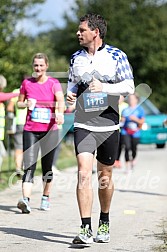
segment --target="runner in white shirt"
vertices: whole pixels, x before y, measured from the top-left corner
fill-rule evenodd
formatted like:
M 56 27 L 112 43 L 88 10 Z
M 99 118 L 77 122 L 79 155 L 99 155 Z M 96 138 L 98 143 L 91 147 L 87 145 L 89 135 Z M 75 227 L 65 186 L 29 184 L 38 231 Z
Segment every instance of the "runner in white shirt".
M 96 242 L 110 242 L 109 227 L 109 211 L 114 188 L 112 180 L 112 167 L 116 157 L 119 140 L 119 122 L 118 101 L 120 94 L 126 95 L 134 93 L 134 84 L 132 70 L 127 58 L 126 54 L 117 48 L 104 43 L 107 27 L 106 21 L 99 15 L 95 14 L 88 14 L 80 18 L 80 22 L 77 34 L 80 44 L 83 48 L 72 55 L 70 64 L 67 97 L 67 101 L 70 105 L 76 102 L 76 108 L 74 124 L 74 141 L 78 167 L 77 199 L 82 223 L 79 234 L 74 238 L 73 243 L 93 243 L 93 236 L 91 224 L 91 215 L 93 199 L 93 195 L 91 181 L 92 176 L 93 158 L 96 151 L 97 166 L 99 183 L 99 198 L 101 210 L 97 235 L 95 239 Z

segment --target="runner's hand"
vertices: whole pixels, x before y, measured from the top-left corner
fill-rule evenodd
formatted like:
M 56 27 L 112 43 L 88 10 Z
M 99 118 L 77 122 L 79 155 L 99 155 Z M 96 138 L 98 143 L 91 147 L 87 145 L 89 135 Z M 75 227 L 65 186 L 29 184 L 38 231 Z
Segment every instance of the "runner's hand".
M 64 123 L 64 114 L 62 113 L 58 113 L 60 112 L 56 113 L 56 117 L 55 120 L 58 125 L 60 125 Z
M 71 92 L 70 91 L 67 95 L 67 103 L 71 105 L 73 105 L 76 101 L 76 94 Z
M 93 76 L 93 80 L 90 84 L 89 86 L 89 90 L 92 92 L 102 92 L 103 86 L 101 82 Z

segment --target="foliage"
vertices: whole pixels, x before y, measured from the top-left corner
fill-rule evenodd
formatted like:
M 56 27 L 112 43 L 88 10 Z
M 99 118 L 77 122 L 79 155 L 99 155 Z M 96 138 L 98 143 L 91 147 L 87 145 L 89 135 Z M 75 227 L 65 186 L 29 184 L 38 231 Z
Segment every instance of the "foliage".
M 1 14 L 0 19 L 0 34 L 1 32 L 0 41 L 0 65 L 1 73 L 6 77 L 8 84 L 6 91 L 12 91 L 14 88 L 19 87 L 24 77 L 31 76 L 32 72 L 31 64 L 33 55 L 38 52 L 44 52 L 48 55 L 50 64 L 49 65 L 49 72 L 62 71 L 67 71 L 68 68 L 67 61 L 63 55 L 56 59 L 56 53 L 53 49 L 53 44 L 50 39 L 49 34 L 41 34 L 35 37 L 25 35 L 24 30 L 18 32 L 16 28 L 18 21 L 26 18 L 30 18 L 35 20 L 37 14 L 33 10 L 33 6 L 36 4 L 44 3 L 45 0 L 24 0 L 20 1 L 8 0 L 6 1 L 1 1 L 0 10 Z
M 29 75 L 30 73 L 27 67 L 27 62 L 29 61 L 28 55 L 32 53 L 31 39 L 25 36 L 22 32 L 18 33 L 16 27 L 19 20 L 23 20 L 27 15 L 27 11 L 31 9 L 33 5 L 42 3 L 46 0 L 24 0 L 20 1 L 14 0 L 1 0 L 0 11 L 1 14 L 0 19 L 0 65 L 1 73 L 7 78 L 8 84 L 11 86 L 7 89 L 11 90 L 19 85 L 17 83 L 21 81 L 25 75 Z M 30 18 L 35 18 L 36 13 L 32 12 L 27 16 Z
M 166 112 L 167 104 L 167 100 L 164 96 L 164 93 L 167 93 L 167 86 L 166 84 L 167 74 L 166 70 L 167 66 L 167 14 L 167 5 L 166 1 L 151 0 L 153 1 L 145 0 L 102 0 L 104 1 L 96 0 L 76 0 L 73 9 L 72 7 L 73 15 L 70 17 L 65 15 L 66 23 L 65 28 L 52 32 L 52 37 L 53 41 L 56 41 L 54 49 L 59 52 L 59 55 L 64 55 L 69 59 L 70 55 L 78 49 L 78 45 L 76 35 L 79 17 L 89 12 L 98 13 L 102 15 L 107 20 L 108 26 L 108 30 L 106 38 L 106 42 L 115 46 L 121 49 L 126 53 L 133 68 L 136 86 L 141 83 L 147 83 L 152 88 L 153 92 L 151 98 L 158 106 L 162 111 Z
M 68 136 L 67 136 L 65 141 L 62 141 L 61 146 L 61 148 L 58 159 L 56 163 L 56 167 L 60 170 L 62 170 L 66 168 L 75 166 L 77 165 L 76 158 L 74 151 L 73 140 L 71 140 L 68 144 Z

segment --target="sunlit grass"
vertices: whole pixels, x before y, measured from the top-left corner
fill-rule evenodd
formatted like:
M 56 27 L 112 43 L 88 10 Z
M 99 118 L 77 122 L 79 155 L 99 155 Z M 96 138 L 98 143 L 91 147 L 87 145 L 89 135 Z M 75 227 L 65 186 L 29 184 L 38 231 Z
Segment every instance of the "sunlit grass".
M 8 187 L 10 179 L 12 178 L 12 182 L 13 184 L 17 182 L 18 180 L 18 178 L 15 173 L 15 168 L 13 155 L 10 156 L 12 157 L 8 157 L 8 156 L 4 159 L 0 173 L 0 191 L 1 191 Z M 56 165 L 56 167 L 60 170 L 62 170 L 66 168 L 71 167 L 76 165 L 76 158 L 74 152 L 74 148 L 72 143 L 68 144 L 62 141 L 61 148 Z M 40 175 L 41 175 L 41 161 L 39 160 L 37 164 L 37 167 L 35 172 L 35 176 Z

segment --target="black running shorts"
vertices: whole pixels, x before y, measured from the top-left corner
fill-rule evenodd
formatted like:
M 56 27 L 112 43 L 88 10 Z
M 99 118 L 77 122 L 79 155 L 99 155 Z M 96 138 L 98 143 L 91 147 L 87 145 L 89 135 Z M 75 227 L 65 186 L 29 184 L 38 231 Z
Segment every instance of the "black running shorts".
M 86 152 L 88 152 L 94 154 L 96 150 L 96 159 L 103 164 L 108 165 L 113 165 L 115 161 L 117 154 L 119 142 L 119 130 L 106 132 L 94 132 L 84 129 L 76 127 L 74 129 L 74 141 L 76 157 L 79 153 Z

